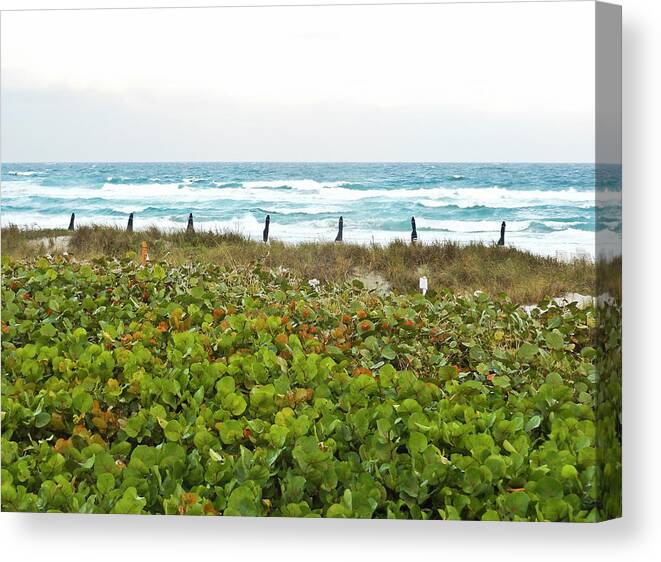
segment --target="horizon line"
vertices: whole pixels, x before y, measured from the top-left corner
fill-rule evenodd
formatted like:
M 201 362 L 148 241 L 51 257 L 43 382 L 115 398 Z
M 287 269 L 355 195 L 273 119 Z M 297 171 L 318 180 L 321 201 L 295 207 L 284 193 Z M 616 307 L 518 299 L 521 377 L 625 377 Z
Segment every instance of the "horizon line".
M 146 164 L 597 164 L 621 164 L 621 162 L 571 161 L 551 161 L 479 160 L 45 160 L 41 161 L 33 160 L 26 160 L 4 161 L 0 160 L 0 166 L 14 164 Z

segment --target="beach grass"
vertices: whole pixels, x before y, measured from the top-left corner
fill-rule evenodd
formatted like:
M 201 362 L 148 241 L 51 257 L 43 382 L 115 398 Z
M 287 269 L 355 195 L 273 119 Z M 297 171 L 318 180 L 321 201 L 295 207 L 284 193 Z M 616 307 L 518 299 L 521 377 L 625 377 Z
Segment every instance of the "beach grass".
M 121 228 L 102 226 L 82 226 L 73 231 L 48 229 L 21 229 L 14 225 L 2 229 L 1 247 L 3 255 L 16 259 L 25 259 L 48 253 L 67 251 L 78 259 L 91 259 L 102 256 L 122 257 L 131 252 L 138 255 L 142 241 L 147 241 L 150 258 L 176 265 L 192 262 L 207 262 L 229 267 L 237 267 L 257 263 L 274 269 L 283 268 L 304 279 L 317 279 L 323 283 L 339 283 L 358 277 L 380 289 L 407 292 L 418 290 L 419 277 L 428 276 L 431 290 L 447 289 L 455 293 L 466 293 L 481 290 L 493 296 L 505 293 L 515 302 L 523 304 L 540 302 L 544 297 L 557 297 L 567 293 L 596 294 L 596 280 L 598 265 L 587 259 L 563 261 L 510 247 L 474 243 L 466 245 L 448 241 L 412 244 L 397 240 L 386 245 L 362 245 L 347 243 L 308 242 L 292 244 L 275 241 L 265 244 L 231 231 L 220 232 L 200 231 L 194 233 L 161 231 L 156 228 L 130 233 Z

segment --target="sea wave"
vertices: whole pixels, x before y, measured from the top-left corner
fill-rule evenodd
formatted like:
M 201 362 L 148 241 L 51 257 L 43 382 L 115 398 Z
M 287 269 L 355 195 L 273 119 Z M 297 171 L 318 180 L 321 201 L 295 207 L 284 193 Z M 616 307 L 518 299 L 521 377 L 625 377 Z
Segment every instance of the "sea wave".
M 497 187 L 469 188 L 456 188 L 440 187 L 407 189 L 403 188 L 389 189 L 352 189 L 344 186 L 346 182 L 316 182 L 312 180 L 291 181 L 243 182 L 241 187 L 206 187 L 194 185 L 190 177 L 190 182 L 152 183 L 119 183 L 105 182 L 101 187 L 79 186 L 53 186 L 47 188 L 48 197 L 73 199 L 100 198 L 111 200 L 144 200 L 165 199 L 186 202 L 223 200 L 301 203 L 310 204 L 347 203 L 365 200 L 404 201 L 415 202 L 425 207 L 434 208 L 453 205 L 462 208 L 481 206 L 493 208 L 532 207 L 542 205 L 569 206 L 587 208 L 595 207 L 594 192 L 571 189 L 559 190 L 513 190 Z M 8 182 L 3 187 L 3 197 L 31 197 L 44 193 L 44 186 L 20 182 Z M 277 187 L 288 187 L 289 191 L 280 191 Z
M 265 214 L 269 214 L 289 216 L 309 216 L 333 214 L 341 214 L 344 210 L 340 207 L 290 207 L 286 208 L 272 207 L 257 207 L 257 210 Z
M 420 196 L 419 204 L 426 207 L 433 208 L 455 205 L 461 208 L 480 206 L 495 208 L 530 207 L 542 205 L 593 207 L 595 201 L 594 192 L 579 190 L 572 188 L 561 190 L 512 190 L 494 186 L 493 187 L 452 189 L 443 187 L 420 190 L 414 190 L 416 195 Z
M 194 213 L 196 229 L 236 230 L 260 240 L 265 215 L 270 213 L 272 238 L 287 241 L 334 240 L 339 216 L 344 216 L 345 240 L 363 243 L 410 239 L 410 216 L 415 215 L 422 244 L 433 240 L 482 241 L 493 244 L 499 237 L 501 220 L 507 221 L 506 243 L 546 253 L 573 248 L 594 247 L 596 229 L 617 237 L 621 231 L 621 192 L 617 190 L 594 192 L 594 167 L 578 165 L 400 164 L 343 164 L 251 163 L 167 163 L 31 164 L 7 163 L 2 178 L 2 222 L 45 227 L 66 227 L 71 212 L 76 212 L 77 224 L 102 223 L 125 227 L 128 213 L 136 212 L 134 226 L 138 231 L 152 225 L 173 230 L 184 229 L 189 211 Z
M 334 188 L 346 186 L 351 182 L 344 181 L 317 181 L 312 179 L 292 180 L 283 179 L 281 180 L 255 181 L 248 181 L 242 182 L 242 187 L 249 189 L 285 188 L 288 188 L 296 190 L 313 191 L 329 188 Z
M 473 221 L 467 220 L 437 220 L 421 217 L 416 219 L 416 224 L 419 230 L 441 231 L 469 233 L 496 233 L 500 231 L 502 221 L 488 220 Z M 507 233 L 520 232 L 548 233 L 565 230 L 577 229 L 586 230 L 594 230 L 594 227 L 587 223 L 571 222 L 573 223 L 550 221 L 514 220 L 516 221 L 506 221 L 506 229 Z
M 7 172 L 7 175 L 14 176 L 21 176 L 28 177 L 45 175 L 45 173 L 40 171 L 11 171 L 11 170 Z
M 545 222 L 535 221 L 531 221 L 528 226 L 525 230 L 529 232 L 540 233 L 548 233 L 569 228 L 565 222 L 564 228 L 555 228 Z M 561 225 L 564 223 L 560 223 Z

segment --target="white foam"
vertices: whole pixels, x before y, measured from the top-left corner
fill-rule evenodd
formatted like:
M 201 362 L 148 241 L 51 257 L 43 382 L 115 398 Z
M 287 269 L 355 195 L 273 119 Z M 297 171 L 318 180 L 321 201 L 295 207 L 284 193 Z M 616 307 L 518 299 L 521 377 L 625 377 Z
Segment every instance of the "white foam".
M 39 196 L 71 201 L 72 212 L 107 208 L 120 213 L 137 212 L 135 229 L 143 229 L 152 225 L 167 229 L 184 229 L 188 208 L 209 209 L 211 214 L 226 201 L 239 202 L 243 208 L 258 208 L 272 213 L 271 232 L 272 237 L 290 242 L 310 241 L 332 241 L 336 235 L 337 217 L 325 218 L 315 217 L 289 225 L 278 224 L 277 214 L 287 215 L 296 214 L 321 215 L 328 213 L 340 214 L 360 207 L 363 202 L 394 204 L 415 202 L 431 208 L 453 205 L 464 208 L 478 206 L 494 208 L 518 208 L 548 205 L 591 209 L 595 203 L 595 192 L 570 189 L 555 191 L 527 190 L 511 190 L 498 187 L 466 188 L 439 187 L 408 189 L 352 189 L 344 182 L 320 182 L 313 180 L 276 180 L 245 182 L 239 188 L 234 181 L 225 183 L 236 187 L 202 187 L 195 184 L 196 176 L 180 182 L 140 184 L 105 183 L 102 187 L 72 186 L 43 187 L 34 180 L 2 180 L 3 203 Z M 541 218 L 539 222 L 551 228 L 552 232 L 529 232 L 531 220 L 507 221 L 506 243 L 535 252 L 551 255 L 561 251 L 574 255 L 583 247 L 594 255 L 595 233 L 574 228 L 580 223 L 567 223 Z M 416 217 L 421 243 L 439 240 L 496 242 L 500 233 L 500 220 L 447 220 Z M 410 231 L 378 230 L 382 216 L 371 219 L 361 219 L 362 230 L 354 230 L 352 221 L 345 222 L 344 239 L 349 242 L 366 243 L 385 243 L 395 239 L 410 240 Z M 249 212 L 231 219 L 204 221 L 195 215 L 195 224 L 198 229 L 233 230 L 260 240 L 264 223 Z M 70 211 L 64 212 L 62 216 L 42 215 L 33 211 L 2 213 L 3 224 L 13 223 L 22 226 L 49 228 L 66 228 Z M 165 205 L 183 208 L 181 215 L 151 219 L 138 215 L 148 207 L 161 207 Z M 80 217 L 75 222 L 80 225 L 93 223 L 126 226 L 126 217 L 104 216 Z M 617 253 L 621 243 L 621 235 L 607 232 L 599 237 L 600 249 L 608 247 L 610 253 Z M 607 203 L 617 205 L 621 196 L 621 192 L 599 192 Z M 291 189 L 275 189 L 284 185 Z
M 259 202 L 277 202 L 322 205 L 332 203 L 345 203 L 373 199 L 388 201 L 412 201 L 431 208 L 452 205 L 462 208 L 481 206 L 493 208 L 517 208 L 547 205 L 591 208 L 595 205 L 594 192 L 570 189 L 557 191 L 528 190 L 524 191 L 512 190 L 497 187 L 481 188 L 461 188 L 453 189 L 445 187 L 406 189 L 352 189 L 344 186 L 347 182 L 317 182 L 313 180 L 272 180 L 264 182 L 244 182 L 243 187 L 225 187 L 221 188 L 197 187 L 193 183 L 196 178 L 188 178 L 183 182 L 140 184 L 106 183 L 100 188 L 88 187 L 47 187 L 27 182 L 4 182 L 3 187 L 3 196 L 8 198 L 46 195 L 53 198 L 127 200 L 161 201 L 169 199 L 173 202 L 185 201 L 189 203 L 223 200 Z M 285 186 L 292 188 L 287 190 L 273 188 Z
M 44 175 L 44 172 L 36 171 L 9 171 L 8 170 L 7 175 L 16 176 L 23 176 L 28 177 L 35 176 Z
M 499 233 L 502 221 L 483 220 L 481 221 L 456 220 L 437 220 L 420 217 L 416 219 L 416 224 L 419 229 L 443 230 L 452 232 L 463 233 Z M 510 232 L 522 231 L 526 229 L 530 226 L 531 221 L 509 221 L 507 224 L 507 231 Z
M 427 189 L 403 190 L 409 197 L 420 197 L 419 204 L 428 207 L 440 207 L 452 205 L 462 208 L 481 206 L 493 208 L 516 208 L 538 206 L 543 205 L 592 207 L 595 203 L 595 196 L 593 191 L 576 190 L 572 188 L 558 191 L 526 190 L 510 190 L 495 186 L 483 188 L 461 188 L 453 189 L 442 187 Z M 399 196 L 401 190 L 395 190 Z
M 332 207 L 324 206 L 322 207 L 289 207 L 291 208 L 264 207 L 264 212 L 282 215 L 294 215 L 298 214 L 311 215 L 316 215 L 332 213 L 342 213 L 344 210 L 340 207 Z
M 311 190 L 318 190 L 326 188 L 330 188 L 341 187 L 349 183 L 345 181 L 319 182 L 311 179 L 295 180 L 290 180 L 284 179 L 282 180 L 256 181 L 248 181 L 242 182 L 242 186 L 248 189 L 275 188 L 287 187 L 291 189 L 308 191 Z

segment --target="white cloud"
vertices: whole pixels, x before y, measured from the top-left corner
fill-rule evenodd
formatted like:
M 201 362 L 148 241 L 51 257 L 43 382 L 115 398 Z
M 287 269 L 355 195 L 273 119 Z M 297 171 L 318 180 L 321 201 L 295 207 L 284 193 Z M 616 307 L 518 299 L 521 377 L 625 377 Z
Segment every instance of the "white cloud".
M 592 160 L 594 140 L 594 4 L 584 3 L 220 9 L 41 12 L 4 13 L 2 20 L 3 159 L 9 160 L 213 159 L 218 152 L 242 160 Z

